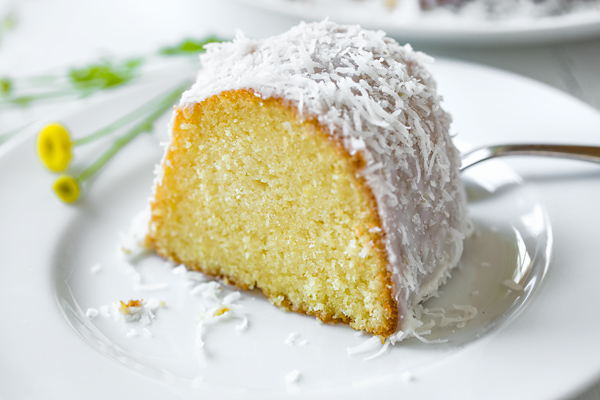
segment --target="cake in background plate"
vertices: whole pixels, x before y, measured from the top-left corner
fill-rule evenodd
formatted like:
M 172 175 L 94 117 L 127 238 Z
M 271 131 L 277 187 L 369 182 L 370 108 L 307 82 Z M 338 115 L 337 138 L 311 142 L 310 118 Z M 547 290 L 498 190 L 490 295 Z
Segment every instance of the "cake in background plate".
M 595 7 L 597 10 L 600 6 L 600 1 L 596 0 L 384 0 L 386 6 L 392 9 L 407 2 L 418 2 L 418 7 L 425 11 L 433 11 L 437 9 L 449 9 L 457 12 L 475 14 L 491 18 L 501 18 L 521 16 L 539 17 L 564 15 L 576 10 L 584 11 L 587 7 Z
M 259 288 L 274 305 L 287 310 L 313 315 L 325 322 L 340 321 L 395 342 L 410 336 L 421 323 L 412 314 L 417 304 L 436 293 L 460 259 L 464 237 L 470 233 L 464 188 L 459 176 L 460 157 L 449 136 L 450 116 L 442 109 L 434 81 L 427 67 L 430 58 L 377 32 L 326 21 L 296 26 L 286 33 L 264 40 L 252 40 L 239 33 L 233 42 L 211 44 L 201 59 L 203 66 L 193 87 L 184 94 L 173 115 L 171 136 L 155 180 L 147 242 L 159 255 L 246 289 Z

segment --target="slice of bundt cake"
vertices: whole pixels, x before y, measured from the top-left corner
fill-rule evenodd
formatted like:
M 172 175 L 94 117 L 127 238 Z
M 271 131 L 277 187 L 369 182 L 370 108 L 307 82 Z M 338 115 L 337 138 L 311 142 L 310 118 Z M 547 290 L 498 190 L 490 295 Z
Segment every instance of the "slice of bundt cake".
M 299 25 L 282 35 L 256 42 L 239 34 L 233 42 L 212 45 L 202 59 L 203 67 L 194 86 L 184 94 L 172 122 L 172 135 L 155 181 L 147 243 L 162 256 L 244 288 L 260 288 L 272 303 L 285 309 L 317 316 L 322 321 L 344 321 L 354 328 L 397 340 L 410 335 L 416 323 L 412 311 L 415 305 L 435 292 L 461 257 L 463 239 L 469 230 L 464 191 L 457 172 L 460 160 L 448 134 L 449 116 L 441 109 L 434 82 L 424 64 L 427 57 L 386 37 L 383 33 L 326 22 Z

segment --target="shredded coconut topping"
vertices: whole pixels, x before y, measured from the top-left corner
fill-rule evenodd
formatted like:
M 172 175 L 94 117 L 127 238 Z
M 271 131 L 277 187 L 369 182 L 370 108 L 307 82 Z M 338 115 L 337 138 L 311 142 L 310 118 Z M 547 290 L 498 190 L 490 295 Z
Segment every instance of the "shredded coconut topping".
M 377 201 L 390 270 L 394 280 L 396 297 L 400 306 L 402 335 L 396 335 L 395 340 L 403 339 L 413 328 L 412 307 L 433 293 L 448 278 L 448 270 L 455 266 L 462 252 L 462 241 L 471 229 L 466 213 L 465 194 L 458 175 L 459 155 L 448 134 L 450 116 L 442 110 L 436 86 L 426 65 L 432 59 L 407 45 L 402 46 L 381 31 L 364 30 L 357 26 L 343 26 L 327 21 L 300 25 L 281 35 L 264 40 L 251 40 L 238 31 L 234 42 L 210 44 L 201 59 L 203 67 L 194 86 L 182 96 L 181 107 L 187 107 L 227 90 L 248 89 L 261 98 L 279 98 L 294 105 L 301 119 L 317 119 L 323 128 L 336 140 L 342 143 L 350 156 L 359 153 L 367 164 L 360 174 L 366 181 Z

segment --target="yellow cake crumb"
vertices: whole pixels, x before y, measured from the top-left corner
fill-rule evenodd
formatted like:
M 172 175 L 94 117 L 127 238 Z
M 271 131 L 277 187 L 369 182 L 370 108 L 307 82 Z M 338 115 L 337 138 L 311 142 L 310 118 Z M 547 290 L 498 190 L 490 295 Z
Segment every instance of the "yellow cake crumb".
M 216 317 L 224 314 L 230 311 L 230 310 L 228 307 L 224 306 L 219 308 L 213 313 L 213 317 Z
M 130 308 L 133 307 L 141 307 L 142 305 L 143 299 L 141 300 L 130 300 L 126 303 L 122 301 L 120 301 L 121 306 L 120 306 L 119 310 L 123 315 L 127 315 L 131 312 Z

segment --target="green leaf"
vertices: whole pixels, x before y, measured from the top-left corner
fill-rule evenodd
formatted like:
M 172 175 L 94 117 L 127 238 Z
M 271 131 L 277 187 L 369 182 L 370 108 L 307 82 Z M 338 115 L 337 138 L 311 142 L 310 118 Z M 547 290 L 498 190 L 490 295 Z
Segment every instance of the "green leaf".
M 189 39 L 185 39 L 177 45 L 168 47 L 161 48 L 159 51 L 159 54 L 170 56 L 173 55 L 184 55 L 197 54 L 205 51 L 204 46 L 209 43 L 217 42 L 221 42 L 224 40 L 214 36 L 210 36 L 201 40 Z
M 13 83 L 11 79 L 7 78 L 4 78 L 0 79 L 0 94 L 4 96 L 9 95 L 11 92 L 13 88 Z
M 14 104 L 23 107 L 27 106 L 36 99 L 36 96 L 32 95 L 22 95 L 24 96 L 15 97 L 9 100 Z
M 3 30 L 7 31 L 12 30 L 16 27 L 17 23 L 16 15 L 12 14 L 7 14 L 0 22 L 0 29 Z
M 79 68 L 72 68 L 68 73 L 68 77 L 71 83 L 78 89 L 83 90 L 104 89 L 123 84 L 129 82 L 138 75 L 139 69 L 143 63 L 143 59 L 139 58 L 125 60 L 121 63 L 106 61 Z

